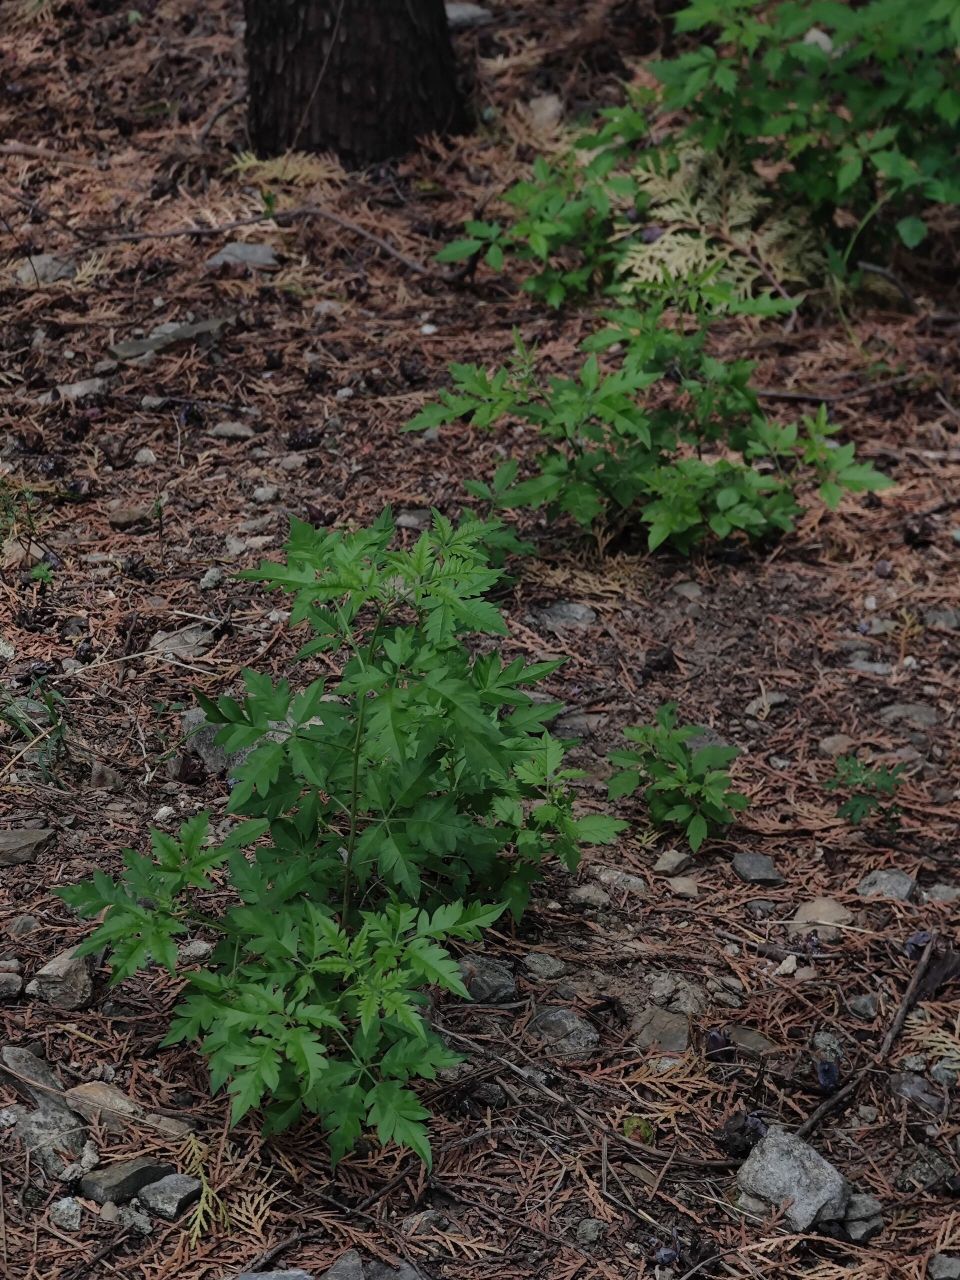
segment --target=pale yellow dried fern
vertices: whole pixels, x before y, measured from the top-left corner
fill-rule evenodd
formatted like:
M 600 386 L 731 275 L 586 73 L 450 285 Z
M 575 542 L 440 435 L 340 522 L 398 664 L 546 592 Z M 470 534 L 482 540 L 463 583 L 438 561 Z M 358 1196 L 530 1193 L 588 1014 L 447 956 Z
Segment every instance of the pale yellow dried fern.
M 746 299 L 765 289 L 785 294 L 790 286 L 806 283 L 823 269 L 822 256 L 811 233 L 790 215 L 774 207 L 759 179 L 694 146 L 682 147 L 669 163 L 655 157 L 647 160 L 633 172 L 639 189 L 649 199 L 646 233 L 641 239 L 634 226 L 624 226 L 617 235 L 626 245 L 617 268 L 621 284 L 628 292 L 642 293 L 714 272 L 716 280 L 730 285 L 737 296 Z

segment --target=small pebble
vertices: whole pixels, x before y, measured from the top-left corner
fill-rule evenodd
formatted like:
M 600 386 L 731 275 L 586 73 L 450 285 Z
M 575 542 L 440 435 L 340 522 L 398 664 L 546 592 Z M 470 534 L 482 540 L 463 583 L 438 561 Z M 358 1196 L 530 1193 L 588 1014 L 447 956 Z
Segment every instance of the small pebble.
M 254 502 L 261 505 L 271 503 L 277 498 L 279 491 L 278 486 L 272 485 L 264 485 L 256 488 L 253 493 L 253 498 Z
M 436 334 L 438 330 L 436 325 L 430 323 L 426 323 L 421 326 L 420 332 L 425 336 L 432 336 Z
M 134 456 L 134 462 L 140 466 L 149 466 L 155 464 L 157 460 L 155 453 L 148 447 L 143 447 L 138 449 Z
M 202 591 L 211 590 L 221 585 L 224 579 L 224 571 L 218 567 L 212 567 L 208 569 L 200 580 L 199 586 Z

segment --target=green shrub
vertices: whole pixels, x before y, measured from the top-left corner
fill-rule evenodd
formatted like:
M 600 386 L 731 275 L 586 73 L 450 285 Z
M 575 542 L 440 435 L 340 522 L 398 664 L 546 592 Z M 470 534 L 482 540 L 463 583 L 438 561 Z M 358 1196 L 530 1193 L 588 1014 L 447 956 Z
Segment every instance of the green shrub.
M 688 335 L 665 328 L 661 310 L 612 312 L 610 326 L 584 344 L 591 351 L 576 377 L 538 381 L 530 355 L 519 342 L 513 363 L 492 373 L 470 364 L 451 365 L 453 387 L 413 419 L 409 429 L 425 429 L 462 419 L 481 428 L 516 419 L 534 428 L 543 446 L 533 459 L 533 475 L 522 477 L 517 459 L 506 460 L 488 483 L 467 482 L 468 492 L 499 510 L 546 506 L 550 515 L 567 514 L 584 527 L 608 533 L 638 522 L 647 526 L 650 549 L 668 543 L 684 553 L 709 536 L 722 539 L 735 534 L 758 538 L 790 531 L 800 510 L 793 489 L 806 475 L 816 478 L 824 502 L 835 508 L 844 491 L 880 490 L 891 483 L 869 464 L 855 462 L 853 444 L 836 445 L 824 412 L 785 428 L 768 422 L 749 383 L 752 367 L 748 362 L 723 363 L 705 353 L 706 331 Z M 596 353 L 617 344 L 624 349 L 618 370 L 603 371 Z M 670 395 L 661 407 L 646 407 L 643 397 L 658 383 L 666 384 Z
M 628 728 L 623 732 L 628 740 L 637 744 L 639 749 L 612 753 L 609 760 L 622 769 L 607 783 L 610 798 L 629 796 L 642 787 L 645 801 L 652 823 L 658 828 L 676 825 L 683 829 L 691 849 L 696 852 L 710 834 L 734 821 L 736 813 L 748 807 L 748 797 L 731 789 L 727 766 L 740 754 L 736 748 L 715 745 L 691 746 L 691 740 L 705 733 L 701 727 L 690 725 L 678 726 L 675 702 L 660 706 L 653 724 Z
M 957 147 L 960 100 L 956 58 L 960 37 L 960 7 L 952 0 L 872 0 L 857 5 L 830 0 L 694 0 L 675 16 L 679 33 L 702 32 L 699 46 L 654 68 L 664 87 L 664 107 L 690 111 L 688 134 L 706 148 L 732 156 L 743 172 L 756 163 L 775 167 L 777 184 L 787 201 L 809 207 L 826 227 L 838 208 L 850 209 L 862 228 L 884 205 L 897 212 L 899 237 L 912 248 L 927 231 L 918 213 L 925 202 L 960 203 L 960 154 Z
M 835 763 L 835 774 L 826 784 L 828 790 L 846 793 L 846 797 L 838 807 L 838 816 L 845 818 L 853 825 L 858 825 L 876 813 L 889 825 L 896 825 L 900 812 L 896 804 L 885 802 L 892 799 L 902 781 L 903 764 L 896 765 L 893 769 L 869 767 L 852 755 L 838 757 Z
M 365 1125 L 429 1158 L 423 1108 L 407 1083 L 455 1061 L 425 1023 L 423 985 L 467 995 L 445 944 L 478 936 L 508 905 L 518 915 L 550 858 L 573 870 L 582 844 L 610 842 L 625 824 L 602 815 L 575 817 L 564 746 L 544 729 L 559 704 L 535 703 L 525 690 L 558 668 L 554 661 L 529 665 L 466 647 L 467 635 L 504 636 L 504 618 L 485 595 L 499 580 L 482 551 L 491 527 L 470 519 L 455 527 L 439 514 L 410 550 L 395 548 L 389 512 L 372 528 L 349 534 L 322 532 L 295 520 L 283 562 L 242 575 L 292 595 L 291 625 L 305 624 L 314 636 L 299 653 L 302 662 L 321 652 L 342 663 L 339 680 L 314 679 L 295 695 L 288 681 L 246 671 L 244 698 L 199 699 L 227 751 L 250 751 L 235 773 L 228 812 L 245 819 L 224 842 L 208 844 L 206 814 L 185 825 L 179 841 L 155 831 L 151 858 L 127 851 L 125 874 L 117 884 L 102 874 L 62 894 L 83 915 L 108 914 L 82 949 L 110 948 L 115 981 L 155 961 L 174 971 L 176 937 L 198 923 L 220 936 L 208 968 L 192 974 L 167 1042 L 200 1038 L 215 1090 L 226 1084 L 233 1099 L 233 1120 L 259 1106 L 271 1131 L 289 1126 L 305 1111 L 322 1116 L 335 1160 L 354 1145 Z M 217 911 L 204 900 L 214 887 L 232 903 Z

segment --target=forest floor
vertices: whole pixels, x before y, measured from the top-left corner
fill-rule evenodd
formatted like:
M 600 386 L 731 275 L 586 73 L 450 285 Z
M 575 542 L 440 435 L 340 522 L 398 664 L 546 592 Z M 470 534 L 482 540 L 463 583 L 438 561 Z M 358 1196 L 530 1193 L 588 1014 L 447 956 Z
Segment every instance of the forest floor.
M 212 1280 L 270 1262 L 319 1275 L 347 1249 L 440 1280 L 709 1275 L 921 1280 L 931 1254 L 960 1248 L 958 1116 L 950 1083 L 960 1065 L 960 990 L 944 980 L 943 944 L 956 935 L 960 805 L 960 428 L 956 300 L 918 280 L 914 304 L 866 302 L 849 321 L 803 311 L 794 327 L 731 321 L 717 339 L 722 353 L 754 360 L 772 415 L 785 420 L 824 399 L 849 440 L 897 483 L 879 496 L 849 497 L 833 515 L 816 504 L 772 553 L 600 554 L 566 528 L 529 524 L 540 545 L 505 601 L 510 653 L 567 659 L 549 688 L 565 704 L 586 801 L 603 806 L 606 753 L 666 700 L 743 751 L 734 774 L 752 803 L 737 826 L 670 879 L 652 868 L 672 843 L 637 821 L 619 846 L 587 858 L 574 883 L 554 874 L 518 928 L 494 933 L 486 950 L 510 969 L 498 1003 L 442 1003 L 438 1018 L 468 1055 L 457 1076 L 428 1090 L 436 1162 L 430 1174 L 404 1152 L 374 1148 L 345 1159 L 333 1177 L 318 1126 L 264 1141 L 251 1120 L 230 1131 L 224 1097 L 209 1097 L 202 1060 L 190 1048 L 160 1049 L 179 982 L 155 970 L 111 990 L 101 969 L 85 1006 L 66 1011 L 22 990 L 0 1006 L 4 1043 L 33 1048 L 65 1084 L 111 1082 L 146 1112 L 189 1122 L 192 1142 L 143 1124 L 89 1126 L 102 1162 L 140 1154 L 195 1168 L 228 1216 L 154 1223 L 145 1235 L 84 1199 L 77 1229 L 56 1226 L 49 1209 L 66 1189 L 42 1175 L 6 1129 L 0 1155 L 0 1270 L 12 1279 Z M 235 161 L 244 144 L 240 85 L 239 6 L 167 0 L 136 15 L 102 2 L 51 8 L 0 36 L 0 423 L 0 699 L 0 828 L 50 830 L 30 860 L 0 868 L 0 958 L 20 962 L 26 980 L 85 931 L 52 890 L 83 878 L 203 808 L 222 813 L 229 785 L 184 749 L 181 717 L 193 694 L 234 691 L 242 667 L 287 674 L 299 644 L 277 599 L 230 576 L 281 548 L 291 514 L 320 524 L 367 523 L 389 502 L 413 538 L 429 507 L 456 514 L 465 476 L 487 477 L 500 445 L 461 426 L 413 437 L 400 428 L 444 383 L 449 360 L 501 363 L 518 329 L 546 369 L 570 370 L 590 313 L 546 311 L 506 275 L 452 288 L 431 259 L 481 200 L 502 189 L 558 137 L 536 100 L 557 93 L 569 110 L 611 98 L 659 42 L 639 6 L 517 0 L 457 43 L 479 106 L 497 108 L 499 125 L 360 176 L 322 159 L 265 172 Z M 824 1103 L 823 1062 L 855 1087 L 803 1130 L 818 1152 L 882 1205 L 883 1229 L 866 1241 L 799 1232 L 736 1205 L 744 1114 L 797 1129 Z M 897 832 L 844 822 L 825 783 L 842 749 L 907 767 Z M 580 1035 L 581 1052 L 565 1056 L 530 1029 L 544 1005 Z M 839 924 L 815 936 L 787 928 L 798 909 L 820 897 L 833 901 Z M 211 255 L 233 240 L 272 248 L 274 266 L 210 265 Z M 917 882 L 908 898 L 858 894 L 861 878 L 877 870 L 902 872 Z M 743 850 L 771 856 L 782 884 L 744 882 L 731 862 Z M 337 216 L 258 222 L 267 185 L 282 206 L 318 205 Z M 38 285 L 25 256 L 58 254 L 72 263 L 70 277 Z M 935 933 L 938 959 L 911 989 L 927 938 Z M 159 346 L 156 328 L 203 324 Z M 557 602 L 588 606 L 572 629 Z M 47 586 L 28 572 L 41 555 L 52 568 Z M 672 1053 L 645 1043 L 651 1018 Z M 146 336 L 146 356 L 114 350 Z

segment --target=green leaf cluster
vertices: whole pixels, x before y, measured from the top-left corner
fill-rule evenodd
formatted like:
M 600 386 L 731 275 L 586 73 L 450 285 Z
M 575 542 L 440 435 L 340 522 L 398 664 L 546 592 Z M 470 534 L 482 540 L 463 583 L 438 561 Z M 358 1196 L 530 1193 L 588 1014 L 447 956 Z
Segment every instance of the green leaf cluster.
M 691 848 L 695 853 L 710 834 L 734 821 L 736 813 L 748 807 L 748 797 L 731 789 L 728 767 L 739 753 L 736 748 L 717 745 L 698 745 L 694 740 L 703 736 L 705 730 L 695 725 L 678 725 L 676 703 L 667 703 L 659 708 L 654 723 L 625 729 L 625 736 L 637 749 L 613 752 L 608 759 L 621 770 L 609 780 L 608 789 L 611 800 L 631 795 L 641 788 L 651 821 L 657 827 L 680 826 Z
M 205 813 L 185 824 L 177 839 L 155 830 L 149 856 L 129 850 L 118 882 L 100 873 L 61 895 L 83 916 L 104 916 L 82 950 L 109 949 L 115 981 L 155 963 L 175 971 L 177 937 L 199 924 L 220 938 L 207 967 L 191 974 L 167 1042 L 198 1040 L 209 1061 L 212 1088 L 230 1093 L 234 1121 L 258 1108 L 269 1132 L 290 1126 L 305 1112 L 322 1118 L 334 1161 L 352 1148 L 366 1127 L 429 1158 L 425 1109 L 410 1086 L 456 1061 L 427 1025 L 425 986 L 467 997 L 449 943 L 478 939 L 507 906 L 518 916 L 550 859 L 574 869 L 583 844 L 611 842 L 626 824 L 601 815 L 576 816 L 564 745 L 546 730 L 561 704 L 533 700 L 529 690 L 557 670 L 556 662 L 507 661 L 479 641 L 506 636 L 504 619 L 489 595 L 500 579 L 484 548 L 498 527 L 469 517 L 456 526 L 439 514 L 411 547 L 398 546 L 389 511 L 371 529 L 331 533 L 294 520 L 284 558 L 242 575 L 291 596 L 290 624 L 310 633 L 298 657 L 306 667 L 323 654 L 326 674 L 301 684 L 246 670 L 241 696 L 197 697 L 225 750 L 246 753 L 234 770 L 228 812 L 237 821 L 223 841 L 212 839 Z
M 828 790 L 847 794 L 838 808 L 837 814 L 857 826 L 875 814 L 881 816 L 888 825 L 895 826 L 901 812 L 896 804 L 886 802 L 892 799 L 901 783 L 904 766 L 899 764 L 890 769 L 885 767 L 873 768 L 865 764 L 852 754 L 836 759 L 834 776 L 825 784 Z
M 954 0 L 871 0 L 855 5 L 832 0 L 694 0 L 675 15 L 678 33 L 703 33 L 697 46 L 654 67 L 664 89 L 664 107 L 689 112 L 687 135 L 708 149 L 734 156 L 746 170 L 758 162 L 774 168 L 785 204 L 804 205 L 828 231 L 839 208 L 862 220 L 854 238 L 883 208 L 903 243 L 912 248 L 925 237 L 924 205 L 960 203 L 960 154 L 957 147 L 960 99 L 956 57 L 960 39 L 960 10 Z
M 649 548 L 667 544 L 685 553 L 705 539 L 738 536 L 757 539 L 790 531 L 800 510 L 795 491 L 807 476 L 816 480 L 822 499 L 833 509 L 845 491 L 880 490 L 891 482 L 869 464 L 856 461 L 854 444 L 838 442 L 824 412 L 787 427 L 768 422 L 750 382 L 753 365 L 744 361 L 723 362 L 706 352 L 706 327 L 689 334 L 668 328 L 661 306 L 644 311 L 628 309 L 607 313 L 608 326 L 585 341 L 586 358 L 575 376 L 539 380 L 531 354 L 519 343 L 513 363 L 492 372 L 467 363 L 451 365 L 452 386 L 411 421 L 408 429 L 417 430 L 462 421 L 483 429 L 518 420 L 535 431 L 538 448 L 527 475 L 514 457 L 502 463 L 488 482 L 467 481 L 467 492 L 497 511 L 545 507 L 552 518 L 563 515 L 606 535 L 637 523 L 646 526 Z M 600 357 L 607 351 L 620 352 L 612 369 Z

